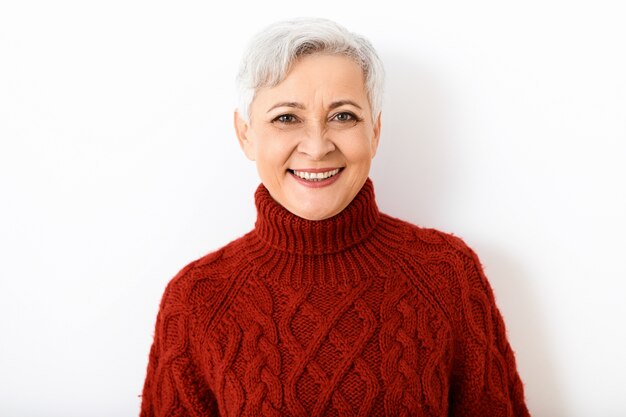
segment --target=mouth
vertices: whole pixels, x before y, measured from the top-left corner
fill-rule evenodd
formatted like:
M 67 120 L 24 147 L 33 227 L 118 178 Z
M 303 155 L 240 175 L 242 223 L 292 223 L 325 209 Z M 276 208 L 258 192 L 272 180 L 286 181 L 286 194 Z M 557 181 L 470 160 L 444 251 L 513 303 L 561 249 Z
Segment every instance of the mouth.
M 329 178 L 333 177 L 339 173 L 343 168 L 334 168 L 336 169 L 324 170 L 315 169 L 307 170 L 295 170 L 287 169 L 291 174 L 299 178 L 307 181 L 316 182 L 323 181 Z
M 307 169 L 288 169 L 287 171 L 300 183 L 305 186 L 317 188 L 332 184 L 336 181 L 345 167 L 339 168 Z

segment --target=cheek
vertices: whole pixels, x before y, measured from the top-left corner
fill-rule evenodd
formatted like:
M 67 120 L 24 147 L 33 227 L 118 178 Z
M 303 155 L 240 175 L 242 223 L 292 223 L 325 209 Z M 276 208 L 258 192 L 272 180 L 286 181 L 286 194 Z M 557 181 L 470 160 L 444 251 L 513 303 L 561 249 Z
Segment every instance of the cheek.
M 347 159 L 355 163 L 362 162 L 367 162 L 371 160 L 373 156 L 371 139 L 361 131 L 345 138 L 343 142 L 342 151 Z
M 266 166 L 265 168 L 274 169 L 282 169 L 293 152 L 293 140 L 290 140 L 290 137 L 282 132 L 277 132 L 269 129 L 264 131 L 257 142 L 257 154 Z

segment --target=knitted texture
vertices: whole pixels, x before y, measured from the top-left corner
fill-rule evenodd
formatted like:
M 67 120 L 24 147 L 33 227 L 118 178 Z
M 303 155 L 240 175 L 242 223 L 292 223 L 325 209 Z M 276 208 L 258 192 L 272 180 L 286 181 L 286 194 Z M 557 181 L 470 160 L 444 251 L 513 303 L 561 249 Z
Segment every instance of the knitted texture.
M 477 417 L 528 416 L 521 383 L 501 316 L 495 304 L 493 293 L 476 256 L 459 238 L 431 229 L 420 228 L 378 212 L 372 184 L 369 179 L 352 203 L 336 217 L 320 221 L 309 221 L 293 215 L 276 203 L 261 184 L 255 195 L 258 216 L 255 229 L 221 249 L 186 266 L 168 285 L 161 303 L 143 391 L 141 417 L 228 416 L 473 416 Z

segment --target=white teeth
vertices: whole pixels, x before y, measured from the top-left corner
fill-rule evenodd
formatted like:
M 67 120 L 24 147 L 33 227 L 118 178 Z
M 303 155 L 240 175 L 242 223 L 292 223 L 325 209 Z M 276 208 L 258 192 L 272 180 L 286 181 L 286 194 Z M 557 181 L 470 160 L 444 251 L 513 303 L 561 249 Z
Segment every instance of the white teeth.
M 320 181 L 326 179 L 335 175 L 339 172 L 339 168 L 325 172 L 318 172 L 316 173 L 303 171 L 299 171 L 293 170 L 293 174 L 303 179 L 311 181 Z

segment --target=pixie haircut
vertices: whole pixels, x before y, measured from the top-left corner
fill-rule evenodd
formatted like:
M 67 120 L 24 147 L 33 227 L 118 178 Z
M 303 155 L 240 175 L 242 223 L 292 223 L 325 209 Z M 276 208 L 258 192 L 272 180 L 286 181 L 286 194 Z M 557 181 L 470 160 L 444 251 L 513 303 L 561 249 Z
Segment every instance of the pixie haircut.
M 365 84 L 373 119 L 377 117 L 381 109 L 384 84 L 384 69 L 381 61 L 371 43 L 362 36 L 350 32 L 343 27 L 328 19 L 314 18 L 301 18 L 272 24 L 253 37 L 243 57 L 237 77 L 237 83 L 239 95 L 238 112 L 246 121 L 250 121 L 249 112 L 251 104 L 259 88 L 275 86 L 285 79 L 292 66 L 298 58 L 308 55 L 319 54 L 343 55 L 351 59 L 362 68 Z

